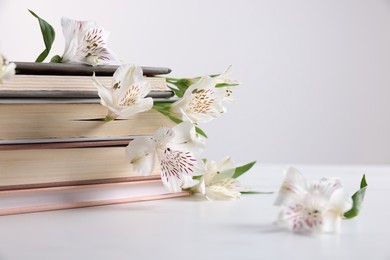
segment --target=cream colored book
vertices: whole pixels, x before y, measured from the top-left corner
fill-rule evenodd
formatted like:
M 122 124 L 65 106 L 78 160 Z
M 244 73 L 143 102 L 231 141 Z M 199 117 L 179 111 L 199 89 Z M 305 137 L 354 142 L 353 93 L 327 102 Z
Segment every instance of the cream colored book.
M 10 80 L 4 81 L 0 88 L 0 97 L 32 98 L 98 98 L 97 89 L 92 80 L 92 76 L 80 76 L 68 75 L 64 76 L 50 75 L 15 75 Z M 169 89 L 166 84 L 165 78 L 159 77 L 144 77 L 150 82 L 152 89 L 151 93 L 149 95 L 153 97 L 170 97 L 174 95 Z M 108 76 L 97 76 L 99 82 L 106 86 L 111 86 L 112 77 Z
M 147 180 L 154 179 L 160 179 L 159 165 L 157 163 L 154 171 L 151 176 L 140 176 L 133 168 L 125 156 L 125 148 L 130 140 L 117 140 L 113 141 L 77 142 L 34 144 L 10 145 L 0 145 L 0 190 L 9 190 L 30 188 L 92 184 L 115 182 Z
M 107 205 L 123 203 L 137 202 L 189 196 L 189 192 L 168 193 L 159 180 L 153 180 L 149 181 L 127 182 L 109 184 L 87 185 L 58 187 L 35 189 L 0 191 L 0 215 L 7 215 L 27 213 L 55 210 Z
M 105 140 L 123 138 L 142 135 L 149 135 L 159 128 L 164 126 L 169 127 L 175 125 L 171 120 L 157 111 L 152 109 L 146 112 L 137 114 L 127 119 L 121 119 L 108 122 L 101 120 L 107 115 L 107 108 L 99 104 L 99 100 L 77 100 L 65 99 L 62 104 L 59 100 L 35 99 L 31 100 L 27 99 L 13 100 L 15 99 L 0 99 L 0 144 L 11 143 L 30 142 L 35 139 L 44 139 L 56 142 L 58 138 L 62 140 L 79 138 L 80 139 L 98 139 Z

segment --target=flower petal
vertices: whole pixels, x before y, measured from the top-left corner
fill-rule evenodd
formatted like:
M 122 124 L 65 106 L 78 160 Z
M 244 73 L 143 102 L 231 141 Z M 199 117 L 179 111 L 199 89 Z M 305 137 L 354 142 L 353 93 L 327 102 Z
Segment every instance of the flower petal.
M 127 158 L 133 166 L 135 171 L 143 175 L 150 175 L 153 171 L 155 164 L 155 144 L 153 140 L 149 137 L 139 137 L 130 142 L 126 149 L 125 153 Z
M 191 177 L 193 176 L 183 175 L 182 176 L 182 184 L 181 188 L 184 189 L 189 189 L 194 188 L 200 184 L 200 182 L 199 180 L 195 180 Z
M 161 176 L 162 181 L 169 191 L 177 192 L 181 190 L 181 188 L 183 181 L 182 175 L 194 176 L 203 174 L 204 171 L 202 162 L 193 156 L 192 152 L 173 150 L 167 146 L 166 149 L 157 151 L 158 156 L 160 160 Z
M 342 188 L 342 184 L 341 179 L 337 178 L 323 178 L 318 182 L 313 182 L 308 188 L 308 192 L 309 192 L 314 195 L 323 196 L 328 199 L 329 199 L 336 190 Z
M 164 150 L 166 147 L 168 143 L 173 138 L 174 134 L 173 130 L 170 128 L 166 127 L 162 127 L 160 128 L 154 132 L 153 136 L 153 140 L 155 141 L 157 148 Z
M 92 79 L 94 83 L 98 90 L 98 94 L 101 99 L 101 104 L 104 106 L 109 107 L 113 107 L 112 92 L 112 90 L 107 88 L 98 81 L 95 75 L 95 73 L 93 73 Z
M 138 113 L 144 112 L 150 110 L 153 106 L 153 99 L 151 98 L 146 98 L 139 101 L 139 102 L 131 106 L 126 107 L 119 111 L 119 112 L 118 116 L 121 118 L 128 118 Z
M 211 200 L 229 200 L 236 199 L 240 198 L 241 193 L 239 192 L 241 186 L 237 180 L 235 179 L 226 179 L 218 182 L 210 186 L 206 186 L 206 197 Z
M 327 209 L 324 213 L 324 222 L 323 231 L 331 233 L 338 233 L 340 230 L 340 223 L 344 213 L 348 211 L 352 207 L 353 203 L 351 197 L 342 189 L 338 189 L 334 191 L 329 200 L 329 205 L 328 203 Z
M 199 153 L 205 150 L 205 138 L 196 133 L 195 126 L 190 122 L 183 122 L 178 124 L 172 128 L 174 135 L 170 141 L 172 148 L 178 150 L 186 150 L 191 151 L 194 153 Z
M 290 167 L 285 170 L 285 178 L 281 186 L 276 199 L 273 205 L 285 205 L 287 206 L 291 204 L 295 204 L 296 201 L 301 201 L 307 192 L 307 185 L 306 180 L 296 168 Z
M 11 78 L 14 74 L 15 75 L 16 64 L 14 63 L 8 63 L 8 64 L 4 66 L 4 69 L 2 77 L 3 80 L 7 80 Z
M 231 179 L 233 176 L 235 172 L 235 166 L 233 161 L 231 157 L 229 156 L 226 157 L 216 165 L 217 170 L 216 173 L 212 179 L 210 180 L 210 184 L 213 184 L 220 181 L 220 180 L 227 179 Z
M 174 192 L 174 193 L 182 191 L 182 187 L 181 189 L 183 183 L 182 176 L 176 175 L 170 175 L 169 177 L 165 176 L 162 176 L 162 182 L 169 192 Z

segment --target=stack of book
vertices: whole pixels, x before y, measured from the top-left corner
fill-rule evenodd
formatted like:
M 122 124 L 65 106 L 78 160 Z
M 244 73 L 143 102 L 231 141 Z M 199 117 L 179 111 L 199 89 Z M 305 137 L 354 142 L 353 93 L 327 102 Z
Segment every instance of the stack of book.
M 128 119 L 105 122 L 101 120 L 107 113 L 107 109 L 101 105 L 96 88 L 90 78 L 94 70 L 99 81 L 108 86 L 111 85 L 111 79 L 116 67 L 112 66 L 92 67 L 79 65 L 55 64 L 17 63 L 17 75 L 0 86 L 0 215 L 12 214 L 128 202 L 189 195 L 186 193 L 168 194 L 161 183 L 158 167 L 152 176 L 140 176 L 134 172 L 125 155 L 125 147 L 135 136 L 149 135 L 162 126 L 172 127 L 173 123 L 165 116 L 154 110 L 138 114 Z M 151 76 L 169 73 L 170 69 L 143 67 L 144 74 L 152 85 L 152 90 L 149 94 L 155 102 L 172 100 L 173 93 L 167 88 L 164 78 Z

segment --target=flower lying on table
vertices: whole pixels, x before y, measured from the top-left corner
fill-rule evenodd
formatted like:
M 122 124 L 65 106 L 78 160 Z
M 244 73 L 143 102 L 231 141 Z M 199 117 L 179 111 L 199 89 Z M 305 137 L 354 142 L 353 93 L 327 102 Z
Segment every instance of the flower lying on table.
M 206 171 L 200 179 L 196 179 L 195 182 L 186 185 L 185 188 L 195 193 L 199 193 L 204 195 L 207 199 L 212 200 L 227 200 L 238 199 L 245 190 L 237 179 L 241 175 L 249 170 L 255 163 L 254 161 L 250 163 L 239 167 L 235 167 L 234 163 L 230 156 L 226 156 L 222 161 L 217 163 L 214 161 L 208 161 L 206 165 Z
M 356 216 L 361 206 L 364 196 L 365 190 L 367 185 L 363 176 L 361 188 L 351 199 L 344 190 L 340 179 L 334 178 L 324 178 L 317 182 L 308 182 L 297 169 L 290 167 L 285 171 L 285 178 L 281 186 L 274 204 L 283 207 L 276 222 L 277 225 L 284 227 L 294 232 L 305 233 L 338 232 L 340 229 L 340 224 L 342 217 L 350 218 Z

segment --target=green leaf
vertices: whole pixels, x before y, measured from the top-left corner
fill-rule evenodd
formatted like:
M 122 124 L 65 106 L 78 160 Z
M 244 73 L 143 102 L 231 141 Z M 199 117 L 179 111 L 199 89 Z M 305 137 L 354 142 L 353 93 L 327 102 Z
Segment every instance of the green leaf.
M 257 161 L 252 161 L 254 162 L 251 162 L 247 164 L 237 167 L 236 168 L 234 173 L 232 177 L 233 178 L 237 178 L 241 176 L 243 174 L 248 171 L 253 167 L 256 162 Z
M 32 11 L 28 10 L 32 15 L 38 19 L 41 31 L 45 46 L 46 49 L 39 55 L 35 62 L 41 62 L 45 60 L 45 59 L 48 55 L 50 51 L 55 38 L 55 32 L 52 26 Z
M 204 131 L 198 127 L 195 127 L 197 133 L 201 135 L 206 138 L 208 138 L 208 137 Z
M 169 110 L 170 107 L 168 106 L 160 106 L 155 104 L 153 107 L 156 110 L 166 116 L 171 120 L 177 124 L 184 122 L 182 120 L 172 115 Z M 203 130 L 198 127 L 195 127 L 197 133 L 201 135 L 206 138 L 208 138 L 206 134 Z
M 231 87 L 240 85 L 238 84 L 234 84 L 224 83 L 220 83 L 215 85 L 216 88 L 225 87 Z
M 187 89 L 193 84 L 200 79 L 198 78 L 193 78 L 189 79 L 185 78 L 178 79 L 172 78 L 166 78 L 167 83 L 174 85 L 175 87 L 168 86 L 175 94 L 175 95 L 179 97 L 183 97 Z
M 272 194 L 275 192 L 266 192 L 252 191 L 242 191 L 239 193 L 244 194 Z
M 348 219 L 350 219 L 356 217 L 359 213 L 361 209 L 364 199 L 366 190 L 368 185 L 367 184 L 365 177 L 365 175 L 363 175 L 360 185 L 360 189 L 358 191 L 354 193 L 352 197 L 353 205 L 351 209 L 345 213 L 344 212 L 344 217 Z
M 62 61 L 62 57 L 58 55 L 56 55 L 52 57 L 50 61 L 50 63 L 61 63 Z

